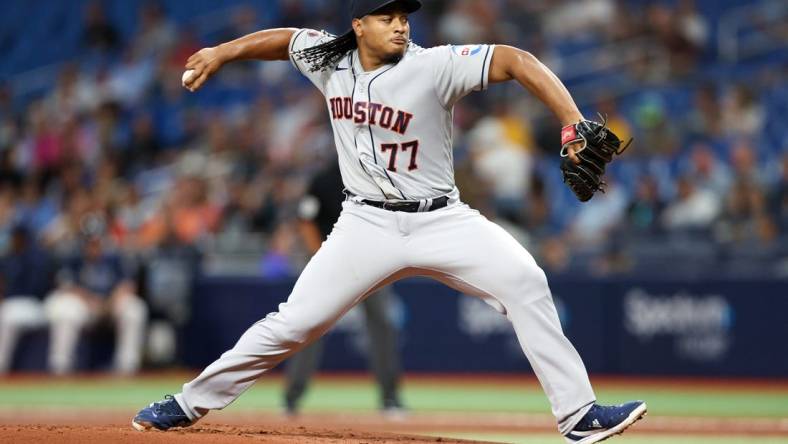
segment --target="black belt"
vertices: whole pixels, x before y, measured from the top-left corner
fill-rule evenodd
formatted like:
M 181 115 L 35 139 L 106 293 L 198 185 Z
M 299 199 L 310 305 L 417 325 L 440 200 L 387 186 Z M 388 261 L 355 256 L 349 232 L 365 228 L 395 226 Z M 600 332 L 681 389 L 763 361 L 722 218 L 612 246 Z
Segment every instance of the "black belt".
M 442 196 L 433 199 L 429 205 L 420 209 L 423 201 L 379 201 L 364 199 L 360 201 L 365 204 L 390 211 L 407 212 L 413 213 L 418 212 L 427 212 L 436 210 L 447 206 L 449 201 L 449 196 Z M 346 191 L 349 196 L 354 196 L 353 194 Z

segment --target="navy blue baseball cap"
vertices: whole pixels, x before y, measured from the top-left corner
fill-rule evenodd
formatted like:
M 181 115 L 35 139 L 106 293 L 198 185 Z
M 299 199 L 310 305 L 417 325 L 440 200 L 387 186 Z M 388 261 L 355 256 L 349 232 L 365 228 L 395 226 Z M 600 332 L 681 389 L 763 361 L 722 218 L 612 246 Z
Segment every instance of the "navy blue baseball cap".
M 422 4 L 420 0 L 353 0 L 351 6 L 351 18 L 361 18 L 392 4 L 401 4 L 407 13 L 411 13 L 415 12 L 421 8 Z

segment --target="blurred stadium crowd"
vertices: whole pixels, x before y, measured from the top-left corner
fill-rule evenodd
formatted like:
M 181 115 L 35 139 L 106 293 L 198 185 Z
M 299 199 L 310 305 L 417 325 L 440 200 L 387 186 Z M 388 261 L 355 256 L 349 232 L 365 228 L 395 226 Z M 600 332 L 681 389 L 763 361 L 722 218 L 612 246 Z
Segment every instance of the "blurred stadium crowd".
M 339 33 L 347 28 L 342 1 L 273 0 L 227 2 L 56 2 L 44 8 L 17 0 L 0 6 L 0 47 L 8 57 L 0 65 L 0 250 L 4 254 L 2 295 L 48 299 L 43 308 L 26 310 L 31 322 L 59 324 L 61 341 L 102 313 L 114 314 L 128 330 L 120 335 L 116 368 L 132 372 L 139 366 L 142 326 L 149 315 L 179 325 L 187 318 L 189 289 L 197 273 L 251 274 L 273 279 L 296 275 L 308 258 L 293 223 L 308 180 L 336 158 L 324 100 L 288 63 L 237 63 L 226 67 L 201 92 L 190 94 L 180 86 L 183 62 L 195 51 L 269 26 L 307 26 Z M 425 12 L 412 16 L 413 40 L 420 45 L 486 42 L 509 43 L 533 52 L 564 79 L 588 118 L 603 113 L 616 133 L 636 141 L 610 172 L 607 192 L 580 206 L 561 182 L 558 161 L 559 126 L 518 84 L 493 86 L 488 93 L 471 95 L 455 108 L 455 174 L 464 200 L 504 226 L 527 246 L 549 273 L 600 276 L 788 276 L 788 107 L 787 6 L 783 1 L 503 0 L 426 1 Z M 69 343 L 56 346 L 49 364 L 62 373 L 70 370 Z M 80 301 L 81 308 L 63 308 L 63 295 Z M 5 334 L 0 330 L 0 360 Z

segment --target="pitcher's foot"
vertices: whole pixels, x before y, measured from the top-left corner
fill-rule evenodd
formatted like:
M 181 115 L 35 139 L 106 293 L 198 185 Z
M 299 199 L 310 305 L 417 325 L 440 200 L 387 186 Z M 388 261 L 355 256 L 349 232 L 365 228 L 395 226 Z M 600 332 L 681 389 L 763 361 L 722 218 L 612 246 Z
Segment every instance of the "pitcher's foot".
M 146 431 L 153 428 L 164 431 L 174 427 L 188 427 L 194 423 L 188 417 L 172 395 L 166 395 L 164 399 L 160 401 L 152 403 L 147 407 L 142 409 L 132 420 L 132 426 L 139 431 Z
M 572 431 L 565 435 L 566 442 L 570 444 L 588 444 L 600 442 L 622 432 L 634 423 L 644 417 L 648 411 L 645 401 L 634 401 L 615 406 L 601 406 L 595 403 Z

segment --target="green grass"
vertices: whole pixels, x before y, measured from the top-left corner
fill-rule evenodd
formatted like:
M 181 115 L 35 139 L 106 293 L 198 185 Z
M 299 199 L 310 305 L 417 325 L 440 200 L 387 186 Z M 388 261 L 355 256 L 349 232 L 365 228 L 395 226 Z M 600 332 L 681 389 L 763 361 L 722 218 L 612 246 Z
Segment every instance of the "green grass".
M 178 392 L 184 379 L 168 377 L 136 380 L 120 379 L 34 380 L 0 383 L 0 408 L 36 407 L 63 408 L 80 407 L 133 408 L 161 398 L 164 394 Z M 612 389 L 605 388 L 597 391 L 600 402 L 611 403 L 634 399 L 646 399 L 651 415 L 788 418 L 788 394 L 784 391 L 771 392 L 766 389 L 737 390 L 733 391 L 662 389 L 652 386 L 642 388 Z M 459 411 L 549 413 L 549 407 L 543 392 L 532 384 L 520 388 L 510 385 L 488 385 L 452 383 L 430 384 L 422 381 L 405 384 L 403 396 L 410 409 L 428 411 Z M 354 380 L 324 380 L 316 382 L 304 400 L 304 409 L 315 411 L 342 409 L 347 410 L 374 410 L 377 406 L 375 387 L 369 379 Z M 282 383 L 279 378 L 264 378 L 229 408 L 235 410 L 271 410 L 280 408 Z

